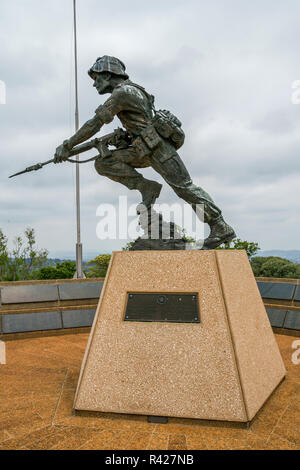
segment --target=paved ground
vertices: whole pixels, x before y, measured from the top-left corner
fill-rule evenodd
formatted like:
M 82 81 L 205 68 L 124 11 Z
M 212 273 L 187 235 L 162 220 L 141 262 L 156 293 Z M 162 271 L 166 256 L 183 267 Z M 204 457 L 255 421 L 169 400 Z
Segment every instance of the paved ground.
M 172 449 L 300 449 L 300 365 L 294 365 L 291 360 L 292 351 L 291 344 L 296 338 L 289 336 L 276 336 L 283 357 L 288 371 L 287 378 L 274 393 L 254 420 L 249 430 L 242 425 L 228 424 L 196 420 L 170 418 L 168 424 L 158 424 L 148 423 L 146 417 L 98 413 L 96 416 L 74 416 L 72 405 L 80 367 L 88 337 L 87 333 L 70 335 L 38 338 L 31 338 L 7 342 L 7 365 L 0 365 L 0 449 Z

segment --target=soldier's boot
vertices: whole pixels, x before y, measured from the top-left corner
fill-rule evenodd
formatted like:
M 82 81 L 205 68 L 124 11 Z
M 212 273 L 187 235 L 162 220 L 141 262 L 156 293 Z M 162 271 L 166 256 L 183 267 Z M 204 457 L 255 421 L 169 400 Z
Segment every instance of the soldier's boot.
M 227 224 L 223 218 L 221 214 L 217 217 L 209 222 L 210 228 L 211 230 L 209 235 L 204 241 L 202 249 L 214 249 L 223 243 L 229 242 L 236 237 L 236 235 L 232 227 Z
M 139 190 L 142 196 L 142 204 L 148 208 L 149 210 L 151 207 L 151 205 L 153 205 L 160 194 L 162 188 L 161 184 L 155 181 L 149 180 L 143 178 L 137 184 L 135 189 Z

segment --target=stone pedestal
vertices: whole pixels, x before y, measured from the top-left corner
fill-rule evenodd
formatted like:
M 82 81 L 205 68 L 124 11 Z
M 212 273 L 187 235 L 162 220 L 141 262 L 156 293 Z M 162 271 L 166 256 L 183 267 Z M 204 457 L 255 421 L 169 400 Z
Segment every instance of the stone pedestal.
M 82 366 L 74 404 L 74 409 L 96 411 L 246 422 L 252 419 L 285 375 L 285 369 L 250 265 L 245 252 L 240 250 L 214 250 L 210 251 L 156 251 L 114 252 L 112 258 L 97 310 Z M 124 321 L 128 293 L 193 293 L 197 298 L 200 323 L 189 323 Z

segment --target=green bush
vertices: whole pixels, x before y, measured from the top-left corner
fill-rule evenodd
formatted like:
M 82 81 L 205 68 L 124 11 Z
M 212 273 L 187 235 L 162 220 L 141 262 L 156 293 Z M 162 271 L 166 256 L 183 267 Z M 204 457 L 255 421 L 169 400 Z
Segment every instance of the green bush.
M 8 239 L 7 239 L 0 227 L 0 281 L 12 281 L 32 279 L 33 277 L 34 270 L 43 266 L 47 263 L 48 251 L 44 249 L 38 249 L 36 245 L 35 234 L 35 230 L 29 227 L 24 230 L 24 238 L 17 236 L 13 241 L 14 247 L 10 253 L 8 247 Z
M 289 278 L 300 278 L 300 265 L 292 262 L 286 259 L 279 257 L 269 256 L 271 257 L 255 257 L 251 259 L 251 264 L 255 277 L 266 277 Z
M 73 261 L 65 261 L 60 263 L 56 263 L 56 267 L 50 266 L 43 267 L 33 273 L 34 278 L 39 280 L 56 279 L 64 279 L 73 278 L 76 271 L 76 263 Z
M 86 272 L 87 277 L 105 277 L 110 262 L 111 256 L 110 254 L 102 254 L 93 259 L 88 262 L 87 263 L 88 268 Z
M 236 238 L 231 241 L 232 242 L 225 243 L 219 246 L 217 249 L 243 249 L 247 252 L 247 256 L 250 258 L 254 256 L 260 249 L 258 243 L 254 242 L 249 242 L 245 240 L 243 242 L 240 238 Z

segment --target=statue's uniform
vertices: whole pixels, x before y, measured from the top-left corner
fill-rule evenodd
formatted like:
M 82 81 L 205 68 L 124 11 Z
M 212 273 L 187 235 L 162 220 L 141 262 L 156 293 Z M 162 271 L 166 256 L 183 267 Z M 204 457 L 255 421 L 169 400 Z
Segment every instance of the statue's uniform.
M 177 195 L 191 205 L 195 211 L 197 204 L 204 204 L 204 221 L 210 224 L 221 215 L 221 211 L 215 204 L 210 196 L 201 188 L 193 184 L 190 175 L 171 141 L 162 137 L 160 143 L 147 157 L 141 157 L 134 146 L 130 144 L 127 148 L 115 149 L 110 157 L 97 159 L 94 166 L 99 174 L 121 183 L 131 189 L 136 189 L 142 192 L 146 185 L 154 183 L 144 178 L 135 168 L 144 168 L 150 166 L 156 170 L 173 189 Z M 115 88 L 108 100 L 95 111 L 102 124 L 110 123 L 116 114 L 133 140 L 148 126 L 153 116 L 152 106 L 150 95 L 141 87 L 126 80 Z

